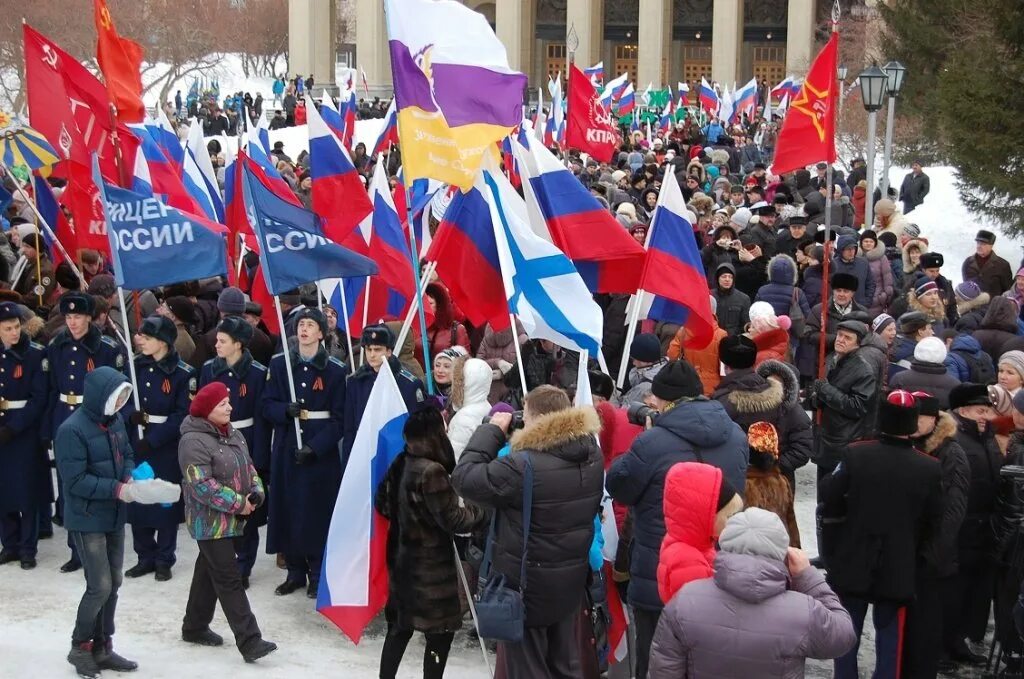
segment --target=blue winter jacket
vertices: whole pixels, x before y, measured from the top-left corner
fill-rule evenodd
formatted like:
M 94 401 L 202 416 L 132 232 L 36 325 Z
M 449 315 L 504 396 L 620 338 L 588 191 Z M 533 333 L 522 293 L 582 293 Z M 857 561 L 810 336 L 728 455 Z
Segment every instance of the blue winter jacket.
M 669 468 L 680 462 L 701 462 L 719 467 L 732 486 L 742 495 L 745 484 L 749 453 L 746 435 L 740 427 L 730 419 L 725 409 L 718 401 L 703 398 L 682 402 L 659 416 L 651 429 L 637 437 L 628 451 L 613 462 L 607 474 L 606 486 L 611 498 L 634 510 L 634 531 L 631 552 L 629 602 L 644 609 L 657 611 L 663 607 L 658 588 L 657 573 L 661 544 L 666 532 L 663 507 L 664 484 Z
M 776 316 L 791 316 L 791 307 L 794 289 L 798 290 L 796 298 L 805 319 L 810 315 L 811 309 L 804 291 L 795 287 L 797 282 L 797 268 L 795 263 L 788 255 L 780 254 L 770 258 L 768 265 L 768 272 L 769 282 L 761 287 L 758 291 L 754 301 L 765 301 L 771 305 Z
M 116 498 L 119 484 L 129 481 L 134 467 L 134 455 L 120 414 L 105 415 L 105 409 L 114 392 L 127 381 L 125 376 L 113 368 L 104 366 L 91 371 L 85 378 L 83 404 L 59 426 L 54 442 L 55 456 L 65 498 L 64 521 L 67 530 L 85 532 L 112 532 L 122 529 L 126 521 L 127 505 Z
M 967 354 L 982 361 L 987 361 L 991 367 L 992 361 L 990 356 L 982 350 L 978 341 L 972 336 L 968 334 L 962 334 L 955 337 L 951 345 L 945 362 L 947 373 L 963 382 L 971 382 L 970 366 L 962 354 Z M 993 374 L 996 372 L 993 367 Z

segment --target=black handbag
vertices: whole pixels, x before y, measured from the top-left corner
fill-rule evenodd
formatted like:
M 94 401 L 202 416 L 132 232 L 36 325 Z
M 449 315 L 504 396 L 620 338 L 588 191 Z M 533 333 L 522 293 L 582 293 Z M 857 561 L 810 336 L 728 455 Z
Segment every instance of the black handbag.
M 478 632 L 482 638 L 512 643 L 522 642 L 526 617 L 525 604 L 527 551 L 532 509 L 533 481 L 533 469 L 530 457 L 527 453 L 525 459 L 523 498 L 523 552 L 521 562 L 520 584 L 518 589 L 510 586 L 504 574 L 491 571 L 493 549 L 495 541 L 497 510 L 492 518 L 480 574 L 481 585 L 475 598 Z

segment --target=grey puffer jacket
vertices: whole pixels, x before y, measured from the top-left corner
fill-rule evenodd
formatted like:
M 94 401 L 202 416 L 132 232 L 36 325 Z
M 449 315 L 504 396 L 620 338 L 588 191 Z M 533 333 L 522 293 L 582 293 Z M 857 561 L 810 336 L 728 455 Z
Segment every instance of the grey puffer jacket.
M 692 582 L 683 587 L 663 610 L 652 644 L 649 671 L 650 679 L 763 677 L 804 678 L 805 658 L 828 659 L 839 657 L 854 646 L 856 636 L 851 618 L 819 570 L 810 567 L 794 577 L 787 590 L 788 571 L 783 562 L 763 557 L 722 551 L 715 557 L 715 577 Z

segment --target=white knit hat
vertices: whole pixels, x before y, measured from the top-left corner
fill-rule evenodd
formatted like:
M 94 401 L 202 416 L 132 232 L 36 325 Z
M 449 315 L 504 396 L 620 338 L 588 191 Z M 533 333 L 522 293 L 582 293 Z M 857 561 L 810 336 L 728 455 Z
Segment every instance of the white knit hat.
M 738 554 L 744 554 L 763 557 L 784 562 L 787 555 L 790 539 L 786 528 L 781 519 L 774 513 L 754 506 L 732 516 L 727 522 L 719 538 L 720 551 Z
M 940 339 L 936 337 L 928 337 L 918 342 L 914 351 L 914 359 L 922 362 L 936 364 L 942 364 L 945 360 L 947 356 L 947 349 L 944 342 Z
M 768 302 L 760 301 L 754 303 L 750 306 L 749 313 L 750 325 L 758 332 L 762 332 L 779 327 L 778 319 L 773 308 Z

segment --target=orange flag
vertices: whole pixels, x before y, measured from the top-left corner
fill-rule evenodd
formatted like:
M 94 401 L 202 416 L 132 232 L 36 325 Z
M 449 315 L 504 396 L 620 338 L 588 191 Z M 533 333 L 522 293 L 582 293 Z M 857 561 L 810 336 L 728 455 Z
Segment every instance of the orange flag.
M 840 95 L 837 82 L 838 46 L 838 32 L 833 32 L 828 42 L 815 59 L 798 94 L 791 104 L 778 137 L 772 170 L 776 174 L 792 171 L 820 161 L 834 162 L 836 158 L 835 137 L 835 122 L 838 99 Z
M 143 56 L 143 49 L 137 42 L 119 36 L 114 25 L 105 0 L 94 0 L 94 17 L 98 34 L 97 59 L 105 80 L 107 91 L 116 108 L 121 122 L 130 123 L 142 122 L 145 116 L 145 109 L 142 99 L 141 67 Z

